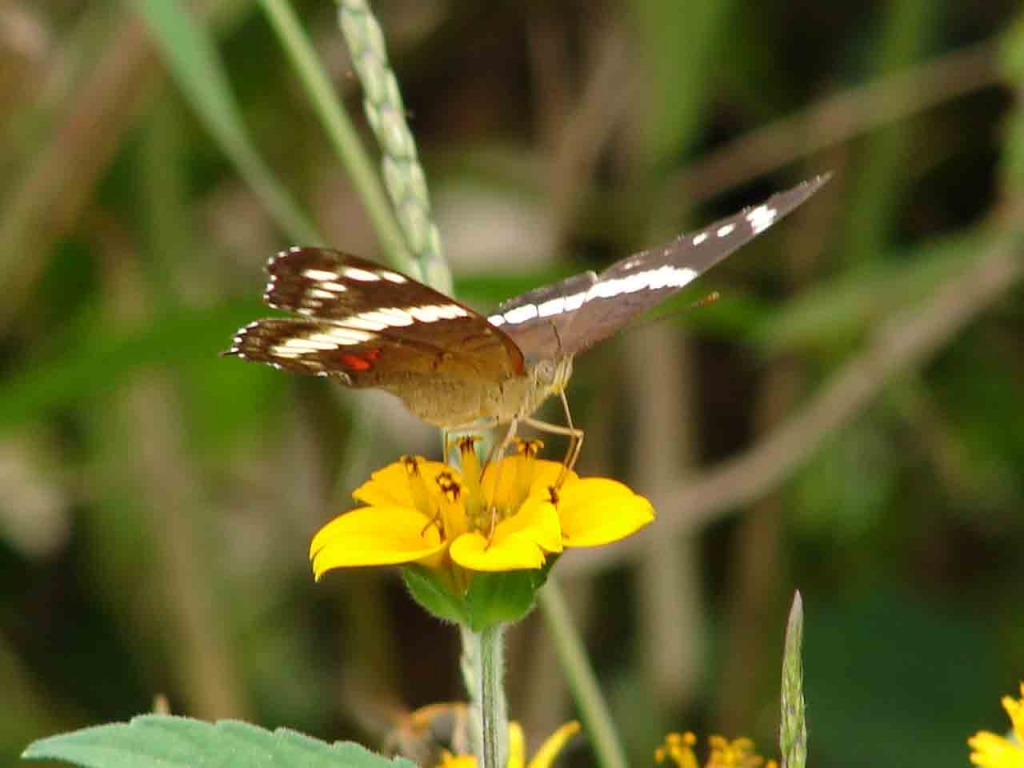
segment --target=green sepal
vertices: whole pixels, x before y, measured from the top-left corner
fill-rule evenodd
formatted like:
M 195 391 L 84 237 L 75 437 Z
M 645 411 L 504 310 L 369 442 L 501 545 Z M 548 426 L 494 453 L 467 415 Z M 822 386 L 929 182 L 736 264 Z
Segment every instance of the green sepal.
M 501 624 L 510 624 L 520 621 L 534 608 L 536 591 L 546 582 L 547 576 L 555 558 L 550 558 L 543 568 L 536 570 L 526 570 L 475 574 L 463 603 L 469 627 L 476 632 Z
M 401 568 L 403 580 L 414 600 L 426 611 L 440 620 L 465 625 L 469 624 L 464 603 L 451 589 L 444 579 L 435 571 L 419 565 L 408 565 Z

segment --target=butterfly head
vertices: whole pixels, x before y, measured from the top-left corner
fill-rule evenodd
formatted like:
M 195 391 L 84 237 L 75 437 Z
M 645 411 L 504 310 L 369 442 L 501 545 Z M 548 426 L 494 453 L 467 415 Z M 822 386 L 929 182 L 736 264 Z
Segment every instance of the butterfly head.
M 567 386 L 573 371 L 573 356 L 565 356 L 555 359 L 541 359 L 528 368 L 528 373 L 531 383 L 530 391 L 532 395 L 522 409 L 522 415 L 529 415 L 545 400 L 550 396 L 561 393 Z

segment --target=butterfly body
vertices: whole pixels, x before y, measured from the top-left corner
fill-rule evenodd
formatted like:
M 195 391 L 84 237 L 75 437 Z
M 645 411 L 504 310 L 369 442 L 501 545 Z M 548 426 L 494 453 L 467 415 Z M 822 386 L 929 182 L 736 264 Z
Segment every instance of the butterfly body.
M 585 272 L 507 300 L 489 317 L 407 276 L 365 259 L 330 249 L 294 247 L 278 254 L 267 263 L 270 280 L 263 298 L 270 306 L 293 313 L 292 317 L 260 319 L 240 330 L 226 354 L 269 364 L 286 371 L 332 377 L 353 388 L 379 388 L 397 395 L 414 414 L 432 425 L 449 428 L 531 422 L 530 415 L 551 395 L 562 394 L 571 376 L 573 357 L 678 291 L 801 204 L 829 180 L 826 175 L 774 195 L 759 206 L 747 209 L 658 247 L 622 259 L 599 274 Z
M 553 363 L 542 360 L 528 367 L 522 375 L 515 374 L 496 380 L 474 376 L 452 376 L 421 374 L 397 374 L 392 381 L 382 384 L 378 387 L 399 397 L 409 411 L 424 421 L 435 426 L 451 429 L 468 427 L 480 422 L 496 425 L 524 419 L 537 410 L 546 399 L 562 390 L 568 383 L 572 370 L 572 357 L 564 357 Z

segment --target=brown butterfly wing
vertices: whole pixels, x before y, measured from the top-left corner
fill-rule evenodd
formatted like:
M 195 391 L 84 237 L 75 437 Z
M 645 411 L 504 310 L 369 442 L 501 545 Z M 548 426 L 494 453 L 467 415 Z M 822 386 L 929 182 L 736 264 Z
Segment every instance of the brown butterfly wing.
M 387 387 L 416 374 L 436 374 L 453 378 L 478 378 L 494 381 L 524 374 L 523 358 L 516 344 L 477 312 L 407 276 L 373 262 L 333 250 L 318 248 L 293 248 L 276 255 L 267 266 L 270 278 L 264 298 L 271 306 L 304 315 L 300 318 L 261 319 L 240 330 L 227 354 L 272 365 L 292 372 L 319 375 L 337 375 L 352 387 Z

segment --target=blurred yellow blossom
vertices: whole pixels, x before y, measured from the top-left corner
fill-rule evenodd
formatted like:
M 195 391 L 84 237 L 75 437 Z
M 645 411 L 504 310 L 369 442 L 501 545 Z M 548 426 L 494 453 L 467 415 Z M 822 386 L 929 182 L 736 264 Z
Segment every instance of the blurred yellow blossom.
M 986 731 L 981 731 L 968 739 L 968 743 L 971 748 L 970 761 L 975 765 L 985 768 L 1024 768 L 1024 681 L 1020 686 L 1021 698 L 1015 699 L 1010 696 L 1003 696 L 1002 704 L 1011 720 L 1013 735 L 1011 739 Z
M 708 738 L 709 754 L 703 768 L 758 768 L 763 765 L 767 768 L 775 768 L 776 762 L 772 760 L 765 762 L 764 758 L 756 754 L 753 742 L 747 738 L 739 738 L 731 741 L 719 735 L 713 735 Z M 694 750 L 698 738 L 691 732 L 681 733 L 671 733 L 667 735 L 664 744 L 655 750 L 655 760 L 659 763 L 670 761 L 680 768 L 697 768 L 700 764 Z
M 526 763 L 525 755 L 526 751 L 524 734 L 520 725 L 514 721 L 509 724 L 509 753 L 507 768 L 549 768 L 566 743 L 580 730 L 579 722 L 572 721 L 560 727 L 543 743 L 529 763 Z M 441 768 L 476 768 L 477 760 L 474 756 L 445 754 L 440 764 Z

